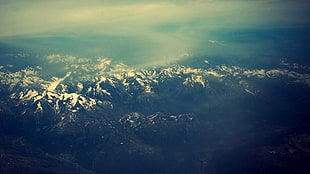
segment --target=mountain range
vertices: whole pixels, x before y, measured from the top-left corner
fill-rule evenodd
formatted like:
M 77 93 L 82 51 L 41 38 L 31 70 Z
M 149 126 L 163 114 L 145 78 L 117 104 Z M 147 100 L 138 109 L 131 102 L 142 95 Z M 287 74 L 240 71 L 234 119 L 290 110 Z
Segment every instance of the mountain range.
M 273 137 L 277 137 L 280 152 L 282 139 L 300 123 L 296 116 L 306 123 L 310 120 L 305 118 L 308 112 L 306 106 L 309 94 L 310 80 L 310 69 L 306 66 L 288 62 L 284 58 L 271 68 L 262 68 L 242 67 L 232 64 L 215 64 L 214 58 L 206 59 L 184 60 L 176 63 L 145 68 L 131 67 L 104 57 L 85 58 L 68 55 L 52 54 L 45 56 L 20 53 L 4 55 L 10 58 L 6 63 L 0 66 L 0 94 L 1 132 L 4 136 L 3 141 L 9 144 L 23 154 L 3 148 L 3 162 L 13 158 L 12 167 L 6 165 L 1 170 L 9 172 L 31 171 L 28 173 L 40 173 L 44 164 L 55 166 L 53 170 L 57 173 L 63 168 L 79 173 L 123 173 L 146 172 L 150 173 L 149 169 L 153 168 L 153 173 L 168 173 L 172 172 L 185 173 L 226 173 L 216 168 L 225 161 L 217 158 L 230 156 L 245 161 L 252 156 L 256 158 L 249 163 L 255 167 L 248 170 L 255 171 L 257 160 L 268 158 L 270 150 L 263 158 L 259 155 L 266 153 L 266 142 L 270 142 Z M 308 148 L 300 148 L 294 144 L 308 144 L 308 135 L 298 135 L 299 139 L 293 141 L 292 149 L 296 151 L 308 152 Z M 239 150 L 241 154 L 229 154 L 234 150 L 248 146 L 264 150 L 249 157 L 246 150 Z M 33 168 L 26 165 L 20 165 L 21 161 L 30 157 L 36 161 Z M 276 170 L 282 170 L 282 162 L 280 167 L 269 161 L 271 164 L 261 164 Z M 23 62 L 30 59 L 37 64 L 19 64 L 16 60 Z M 300 160 L 307 159 L 309 155 L 296 157 Z M 288 156 L 286 160 L 293 160 L 296 156 Z M 220 150 L 224 150 L 225 154 L 216 154 Z M 304 130 L 306 126 L 300 126 L 299 130 Z M 232 164 L 229 168 L 240 167 Z M 278 119 L 284 119 L 279 124 Z M 288 127 L 288 121 L 292 126 Z M 18 139 L 11 137 L 23 137 Z

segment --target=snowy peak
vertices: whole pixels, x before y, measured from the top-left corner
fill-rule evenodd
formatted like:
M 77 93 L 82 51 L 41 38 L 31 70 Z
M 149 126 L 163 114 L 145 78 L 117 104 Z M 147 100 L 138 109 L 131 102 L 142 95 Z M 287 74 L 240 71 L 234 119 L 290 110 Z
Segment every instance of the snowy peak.
M 97 102 L 95 99 L 88 97 L 84 97 L 83 95 L 75 93 L 58 93 L 50 91 L 46 91 L 40 92 L 31 89 L 29 90 L 25 90 L 18 93 L 15 93 L 11 94 L 10 98 L 16 101 L 20 101 L 18 105 L 23 105 L 26 103 L 31 105 L 36 106 L 35 113 L 40 112 L 44 112 L 45 110 L 53 109 L 56 114 L 59 114 L 60 111 L 66 110 L 72 112 L 77 112 L 81 110 L 89 111 L 93 109 Z M 42 107 L 43 104 L 50 107 L 48 109 Z
M 0 72 L 1 91 L 10 95 L 7 96 L 19 106 L 27 106 L 32 105 L 34 113 L 40 113 L 47 112 L 51 109 L 57 114 L 64 112 L 68 112 L 77 113 L 83 111 L 92 111 L 100 108 L 104 110 L 109 110 L 113 109 L 115 105 L 131 108 L 135 107 L 136 103 L 144 103 L 144 107 L 153 107 L 166 97 L 165 91 L 173 91 L 169 97 L 190 96 L 196 95 L 197 90 L 203 92 L 233 87 L 247 94 L 254 95 L 259 95 L 261 91 L 255 84 L 256 79 L 285 79 L 287 82 L 300 83 L 310 88 L 310 71 L 307 67 L 285 62 L 281 62 L 279 66 L 272 69 L 249 69 L 236 66 L 220 65 L 213 65 L 207 60 L 202 61 L 200 67 L 196 68 L 177 64 L 138 70 L 121 63 L 117 63 L 107 58 L 78 58 L 73 56 L 53 54 L 45 57 L 47 65 L 29 67 L 16 71 L 12 70 L 13 65 L 1 65 Z M 55 75 L 48 71 L 54 70 L 57 69 Z

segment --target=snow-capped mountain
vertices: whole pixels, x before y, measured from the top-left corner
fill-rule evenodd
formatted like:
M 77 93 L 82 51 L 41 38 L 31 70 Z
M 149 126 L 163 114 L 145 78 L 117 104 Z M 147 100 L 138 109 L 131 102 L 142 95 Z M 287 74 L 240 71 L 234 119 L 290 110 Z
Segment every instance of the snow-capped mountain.
M 139 111 L 151 111 L 155 112 L 164 101 L 168 99 L 176 100 L 183 96 L 189 95 L 193 97 L 206 96 L 215 91 L 223 90 L 234 87 L 237 91 L 254 95 L 259 95 L 262 91 L 254 84 L 255 79 L 289 79 L 285 81 L 288 81 L 301 83 L 310 88 L 310 77 L 309 70 L 295 64 L 295 70 L 277 68 L 268 70 L 264 69 L 248 69 L 236 66 L 218 65 L 211 65 L 208 60 L 201 61 L 201 68 L 195 68 L 178 64 L 150 68 L 148 69 L 135 69 L 124 64 L 120 63 L 115 63 L 111 60 L 107 58 L 102 58 L 90 59 L 59 55 L 50 55 L 45 57 L 48 64 L 43 66 L 29 67 L 16 71 L 11 71 L 12 65 L 7 65 L 1 66 L 1 92 L 4 93 L 2 100 L 7 99 L 17 106 L 24 109 L 17 111 L 21 114 L 41 114 L 45 113 L 57 115 L 64 115 L 61 113 L 68 112 L 74 113 L 101 110 L 107 110 L 120 109 L 117 107 L 123 107 L 128 111 L 134 112 Z M 45 69 L 55 69 L 59 69 L 60 75 L 56 76 L 48 74 Z M 283 61 L 282 66 L 288 67 L 291 65 Z M 303 74 L 297 71 L 303 70 Z M 197 96 L 197 91 L 201 92 Z

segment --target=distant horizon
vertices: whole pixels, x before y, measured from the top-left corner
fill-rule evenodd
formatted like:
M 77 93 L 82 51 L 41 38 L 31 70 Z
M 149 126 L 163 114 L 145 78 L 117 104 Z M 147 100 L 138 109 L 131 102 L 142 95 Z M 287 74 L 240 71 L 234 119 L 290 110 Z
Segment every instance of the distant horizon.
M 22 39 L 14 43 L 22 47 L 52 51 L 53 54 L 76 54 L 92 56 L 105 56 L 134 65 L 141 66 L 159 65 L 192 57 L 197 57 L 209 55 L 217 55 L 221 56 L 232 53 L 240 57 L 256 55 L 256 51 L 249 53 L 253 50 L 266 47 L 268 53 L 279 41 L 269 37 L 274 43 L 265 42 L 266 38 L 254 34 L 245 39 L 253 39 L 245 46 L 240 46 L 245 43 L 241 34 L 234 37 L 241 37 L 240 43 L 231 43 L 231 34 L 226 37 L 222 37 L 220 32 L 235 31 L 245 31 L 266 30 L 266 34 L 273 30 L 280 30 L 284 28 L 299 29 L 310 28 L 309 10 L 310 2 L 302 0 L 294 1 L 286 0 L 282 1 L 278 0 L 222 0 L 198 1 L 185 0 L 181 1 L 169 0 L 144 0 L 132 1 L 124 0 L 116 2 L 111 0 L 99 1 L 75 1 L 71 0 L 61 1 L 43 1 L 32 0 L 28 1 L 0 1 L 0 42 L 12 41 Z M 271 37 L 280 37 L 273 33 Z

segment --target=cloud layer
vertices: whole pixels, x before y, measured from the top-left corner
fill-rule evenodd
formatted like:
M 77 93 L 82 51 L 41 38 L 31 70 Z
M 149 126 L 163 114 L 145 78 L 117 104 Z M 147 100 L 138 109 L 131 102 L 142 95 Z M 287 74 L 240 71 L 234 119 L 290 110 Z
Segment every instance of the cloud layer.
M 157 25 L 168 23 L 177 23 L 182 26 L 189 27 L 194 23 L 200 27 L 208 28 L 223 27 L 272 27 L 296 24 L 303 24 L 309 22 L 307 15 L 309 7 L 309 3 L 304 1 L 275 1 L 271 0 L 257 1 L 181 1 L 181 3 L 176 3 L 176 1 L 133 1 L 118 1 L 118 3 L 110 1 L 84 1 L 76 1 L 69 0 L 65 1 L 27 1 L 1 2 L 0 19 L 1 24 L 0 35 L 9 35 L 58 30 L 76 31 L 83 30 L 101 33 L 108 33 L 119 34 L 125 32 L 136 35 L 136 34 L 152 30 Z
M 193 1 L 185 0 L 181 1 L 147 0 L 140 0 L 134 1 L 122 0 L 117 2 L 109 0 L 101 1 L 91 0 L 86 2 L 80 0 L 76 1 L 70 0 L 62 1 L 58 0 L 54 1 L 44 1 L 33 0 L 29 1 L 0 1 L 0 37 L 23 35 L 29 35 L 36 38 L 38 33 L 50 34 L 52 37 L 60 33 L 77 33 L 80 35 L 98 35 L 124 37 L 129 37 L 135 40 L 144 40 L 137 47 L 143 46 L 144 53 L 139 57 L 144 59 L 151 57 L 162 61 L 178 59 L 184 55 L 188 55 L 193 53 L 201 43 L 206 41 L 200 38 L 206 31 L 220 29 L 270 28 L 293 27 L 303 27 L 309 23 L 308 12 L 310 2 L 304 1 L 293 1 L 263 0 L 252 1 L 242 0 L 213 0 L 205 1 L 197 0 Z

